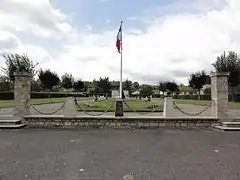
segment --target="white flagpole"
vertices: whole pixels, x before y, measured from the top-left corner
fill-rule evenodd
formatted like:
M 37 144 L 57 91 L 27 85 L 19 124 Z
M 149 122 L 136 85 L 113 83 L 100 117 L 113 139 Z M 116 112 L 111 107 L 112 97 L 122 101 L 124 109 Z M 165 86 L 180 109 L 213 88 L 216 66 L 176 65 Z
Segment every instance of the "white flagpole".
M 121 53 L 120 57 L 121 55 L 120 59 L 121 57 L 120 62 L 120 87 L 119 98 L 122 99 L 122 90 L 123 92 L 122 83 L 122 49 L 123 51 L 122 44 L 122 33 L 123 35 L 122 31 L 123 33 L 122 29 L 123 31 L 122 27 L 123 21 L 121 21 L 121 26 L 120 24 L 121 28 L 121 32 L 120 47 L 120 53 Z

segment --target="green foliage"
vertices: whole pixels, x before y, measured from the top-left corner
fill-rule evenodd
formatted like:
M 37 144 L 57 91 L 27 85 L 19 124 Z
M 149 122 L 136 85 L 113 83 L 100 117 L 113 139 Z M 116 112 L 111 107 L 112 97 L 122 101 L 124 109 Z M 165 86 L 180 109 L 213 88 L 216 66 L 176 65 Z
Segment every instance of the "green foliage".
M 163 93 L 166 92 L 167 88 L 166 90 L 166 82 L 165 81 L 161 81 L 159 82 L 157 87 L 159 91 Z
M 84 82 L 82 80 L 78 80 L 73 83 L 73 88 L 74 90 L 79 92 L 80 91 L 84 88 Z
M 74 79 L 72 75 L 72 74 L 65 73 L 61 78 L 62 82 L 61 80 L 61 85 L 63 88 L 68 89 L 72 88 L 74 83 Z
M 51 70 L 46 70 L 44 71 L 41 69 L 38 76 L 41 83 L 44 89 L 52 90 L 54 86 L 57 86 L 59 84 L 60 80 L 57 74 L 53 72 L 49 71 Z
M 202 72 L 199 72 L 191 74 L 190 78 L 188 79 L 189 83 L 189 86 L 200 91 L 201 88 L 202 90 L 203 84 L 204 86 L 207 82 L 208 84 L 209 78 L 208 74 L 207 76 L 206 73 L 204 71 L 200 71 Z
M 1 67 L 2 70 L 7 77 L 13 82 L 15 79 L 14 73 L 16 72 L 20 73 L 24 73 L 24 72 L 32 74 L 33 77 L 36 73 L 36 71 L 35 69 L 38 64 L 34 64 L 26 54 L 21 55 L 17 54 L 5 54 L 3 55 L 2 55 L 5 60 L 5 64 L 6 66 L 5 68 Z
M 13 89 L 13 83 L 10 81 L 9 80 L 6 76 L 0 76 L 0 91 L 2 92 L 7 91 L 11 91 L 9 90 Z
M 153 87 L 149 85 L 145 84 L 143 84 L 142 86 L 141 84 L 140 95 L 141 96 L 146 97 L 144 96 L 149 96 L 153 95 Z
M 111 85 L 109 79 L 109 77 L 105 77 L 105 78 L 100 77 L 98 81 L 96 81 L 97 89 L 101 91 L 99 92 L 105 94 L 105 95 L 107 99 L 110 93 L 111 87 Z
M 171 93 L 175 92 L 179 92 L 178 85 L 174 82 L 165 82 L 165 87 L 167 92 L 168 91 Z
M 129 94 L 130 95 L 131 95 L 133 87 L 132 86 L 132 81 L 131 81 L 127 79 L 128 80 L 126 80 L 122 83 L 123 87 L 123 90 L 127 90 Z
M 140 86 L 138 82 L 134 82 L 132 83 L 133 91 L 137 91 L 138 90 Z
M 39 81 L 35 81 L 34 79 L 31 83 L 31 91 L 35 92 L 39 92 L 43 90 Z
M 240 60 L 238 54 L 232 51 L 228 52 L 228 55 L 226 55 L 226 52 L 225 52 L 219 56 L 217 58 L 216 62 L 212 64 L 218 73 L 219 72 L 229 72 L 229 76 L 228 80 L 229 86 L 234 87 L 235 87 L 240 84 Z

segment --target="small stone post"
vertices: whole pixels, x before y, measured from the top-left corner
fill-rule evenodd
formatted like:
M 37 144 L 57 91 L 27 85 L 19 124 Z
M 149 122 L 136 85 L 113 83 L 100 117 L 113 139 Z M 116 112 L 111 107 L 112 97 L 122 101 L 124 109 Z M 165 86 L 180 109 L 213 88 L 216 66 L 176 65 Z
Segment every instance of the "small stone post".
M 24 72 L 20 72 L 22 73 L 14 73 L 15 78 L 14 87 L 14 102 L 15 106 L 13 110 L 13 114 L 15 119 L 22 119 L 22 117 L 30 114 L 30 104 L 29 106 L 30 96 L 31 84 L 32 76 L 30 73 Z
M 174 112 L 173 107 L 173 101 L 172 97 L 165 97 L 164 100 L 163 116 L 164 117 L 171 117 L 172 116 Z
M 224 121 L 224 120 L 228 119 L 228 79 L 229 73 L 227 72 L 212 72 L 211 75 L 211 90 L 212 108 L 212 115 L 217 118 L 219 118 L 220 121 Z

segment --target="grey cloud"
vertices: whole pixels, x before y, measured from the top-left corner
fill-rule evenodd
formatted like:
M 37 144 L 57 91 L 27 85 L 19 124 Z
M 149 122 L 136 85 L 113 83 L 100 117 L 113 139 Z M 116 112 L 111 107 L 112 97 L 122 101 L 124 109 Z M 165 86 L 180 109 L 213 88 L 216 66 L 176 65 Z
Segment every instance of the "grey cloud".
M 182 78 L 183 77 L 188 77 L 190 73 L 188 72 L 190 71 L 182 70 L 175 70 L 173 71 L 172 72 L 173 76 L 176 77 Z
M 1 35 L 0 36 L 1 37 L 0 40 L 0 52 L 8 51 L 10 50 L 14 50 L 18 48 L 20 44 L 20 42 L 17 36 L 9 32 L 5 31 L 0 31 Z

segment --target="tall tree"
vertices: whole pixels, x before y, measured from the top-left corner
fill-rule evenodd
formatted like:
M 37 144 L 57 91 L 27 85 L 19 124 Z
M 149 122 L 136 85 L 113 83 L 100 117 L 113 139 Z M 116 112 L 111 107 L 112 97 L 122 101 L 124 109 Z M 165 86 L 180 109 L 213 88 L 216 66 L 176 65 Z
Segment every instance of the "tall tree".
M 152 95 L 153 93 L 153 87 L 151 85 L 143 84 L 142 86 L 141 84 L 140 95 L 141 96 L 148 96 L 148 97 Z
M 40 84 L 39 80 L 35 81 L 37 80 L 32 80 L 31 85 L 31 91 L 35 92 L 39 92 L 42 91 L 41 82 Z
M 5 76 L 0 76 L 0 90 L 1 92 L 8 91 L 9 91 L 13 89 L 13 85 L 11 81 Z
M 82 90 L 82 88 L 83 90 L 85 85 L 84 82 L 82 80 L 78 80 L 74 82 L 73 85 L 73 89 L 78 92 Z
M 204 71 L 200 71 L 202 72 L 198 72 L 191 74 L 189 80 L 188 78 L 189 84 L 189 86 L 198 91 L 199 98 L 200 100 L 200 92 L 204 85 L 208 83 L 209 83 L 209 76 L 207 75 L 206 74 Z
M 110 93 L 111 85 L 109 79 L 109 77 L 105 77 L 105 78 L 100 77 L 98 81 L 97 82 L 99 88 L 101 93 L 105 94 L 106 99 L 107 99 Z
M 158 84 L 158 88 L 159 92 L 162 92 L 164 94 L 166 91 L 166 82 L 164 81 L 160 81 Z
M 175 82 L 165 82 L 166 91 L 169 91 L 172 95 L 172 93 L 177 92 L 179 91 L 178 86 Z
M 5 66 L 7 67 L 1 67 L 1 68 L 5 75 L 6 76 L 13 82 L 15 79 L 14 73 L 17 72 L 25 72 L 30 73 L 33 77 L 36 73 L 36 66 L 39 64 L 34 64 L 32 60 L 25 54 L 22 55 L 18 54 L 6 54 L 2 55 L 5 60 Z
M 63 76 L 62 74 L 61 81 L 62 79 L 61 84 L 63 88 L 68 89 L 72 88 L 74 83 L 74 79 L 72 75 L 72 74 L 65 73 Z
M 138 90 L 140 85 L 139 84 L 139 83 L 135 81 L 135 82 L 132 83 L 133 89 L 135 91 L 137 91 Z
M 123 89 L 128 91 L 129 96 L 131 96 L 132 90 L 132 81 L 131 81 L 127 79 L 127 80 L 124 81 L 122 85 L 123 85 Z
M 55 72 L 51 72 L 49 69 L 45 70 L 45 71 L 41 69 L 39 72 L 39 75 L 38 76 L 41 83 L 44 89 L 46 89 L 50 91 L 52 91 L 53 87 L 59 84 L 60 83 L 60 79 L 56 73 Z
M 231 88 L 232 94 L 232 98 L 235 102 L 235 87 L 239 85 L 240 83 L 240 62 L 239 55 L 236 53 L 232 51 L 229 51 L 227 56 L 225 52 L 219 56 L 217 58 L 216 62 L 211 65 L 213 65 L 217 72 L 229 72 L 228 83 Z

